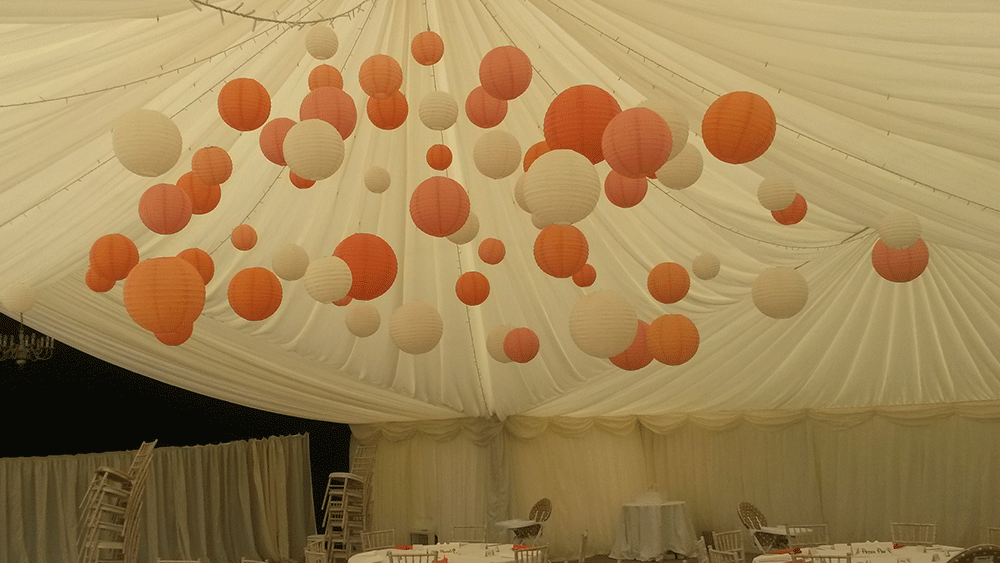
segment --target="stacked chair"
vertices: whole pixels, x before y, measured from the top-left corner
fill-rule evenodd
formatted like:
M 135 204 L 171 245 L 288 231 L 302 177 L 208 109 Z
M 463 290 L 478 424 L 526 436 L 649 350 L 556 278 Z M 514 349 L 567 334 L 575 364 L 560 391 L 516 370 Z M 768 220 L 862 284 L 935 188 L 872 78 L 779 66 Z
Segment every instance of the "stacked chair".
M 135 563 L 137 559 L 139 521 L 149 467 L 156 441 L 143 442 L 126 473 L 109 467 L 98 467 L 80 506 L 81 513 L 78 540 L 78 563 L 107 563 L 112 562 Z
M 372 527 L 372 478 L 375 455 L 377 448 L 377 444 L 370 446 L 357 446 L 351 465 L 351 473 L 361 478 L 364 482 L 363 501 L 363 511 L 362 518 L 364 531 L 370 531 Z
M 323 502 L 325 509 L 323 525 L 325 530 L 324 537 L 326 556 L 326 563 L 332 563 L 337 560 L 346 560 L 354 553 L 362 550 L 361 534 L 363 530 L 365 481 L 360 477 L 352 473 L 330 473 Z

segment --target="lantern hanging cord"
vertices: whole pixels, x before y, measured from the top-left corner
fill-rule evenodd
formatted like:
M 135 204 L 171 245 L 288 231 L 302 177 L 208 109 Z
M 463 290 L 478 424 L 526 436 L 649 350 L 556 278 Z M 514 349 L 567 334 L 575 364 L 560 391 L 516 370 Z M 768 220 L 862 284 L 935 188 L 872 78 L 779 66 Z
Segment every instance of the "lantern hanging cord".
M 338 19 L 346 17 L 351 18 L 362 11 L 364 4 L 371 2 L 373 4 L 378 0 L 363 0 L 351 9 L 333 16 L 309 20 L 295 19 L 285 19 L 271 18 L 255 15 L 253 10 L 246 12 L 240 12 L 239 8 L 242 4 L 235 9 L 229 9 L 214 5 L 205 0 L 188 0 L 200 11 L 202 6 L 219 11 L 221 14 L 229 14 L 238 17 L 251 20 L 255 22 L 266 22 L 281 25 L 296 26 L 300 27 L 308 25 L 313 25 L 323 23 L 328 23 Z

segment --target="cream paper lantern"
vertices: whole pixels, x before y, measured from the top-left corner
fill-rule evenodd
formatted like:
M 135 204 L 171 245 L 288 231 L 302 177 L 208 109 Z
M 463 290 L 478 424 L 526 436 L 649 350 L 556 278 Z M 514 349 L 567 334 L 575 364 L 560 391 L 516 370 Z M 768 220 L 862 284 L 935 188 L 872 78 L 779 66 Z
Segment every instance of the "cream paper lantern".
M 541 230 L 550 225 L 553 224 L 551 221 L 546 218 L 536 214 L 531 214 L 531 220 L 532 224 L 536 229 Z
M 899 250 L 911 247 L 921 237 L 921 224 L 917 216 L 904 210 L 897 210 L 887 214 L 878 225 L 878 233 L 883 243 L 889 248 Z
M 678 190 L 687 188 L 694 184 L 701 176 L 703 169 L 703 159 L 699 150 L 692 143 L 687 143 L 680 152 L 657 171 L 656 178 L 665 187 Z
M 705 253 L 701 254 L 695 258 L 692 264 L 692 271 L 697 278 L 704 280 L 710 280 L 717 276 L 720 270 L 720 261 L 718 257 L 711 253 Z
M 483 134 L 475 144 L 473 152 L 473 157 L 476 167 L 484 175 L 493 179 L 501 179 L 511 175 L 521 167 L 521 148 L 516 138 L 507 131 L 499 130 L 492 130 Z
M 479 234 L 480 224 L 478 217 L 474 212 L 470 211 L 469 215 L 464 225 L 456 232 L 447 236 L 447 239 L 455 244 L 462 245 L 469 243 Z
M 336 256 L 326 256 L 310 262 L 302 279 L 305 288 L 311 297 L 322 303 L 330 303 L 344 298 L 349 293 L 353 280 L 350 268 L 344 260 Z
M 283 152 L 289 169 L 297 175 L 307 180 L 317 181 L 330 177 L 340 168 L 345 156 L 345 146 L 340 134 L 334 126 L 327 122 L 319 119 L 309 119 L 297 123 L 290 128 L 283 142 Z
M 350 333 L 360 338 L 364 338 L 372 335 L 378 330 L 381 320 L 381 316 L 377 308 L 371 302 L 354 300 L 347 307 L 345 315 L 345 323 L 347 328 Z
M 567 149 L 556 149 L 542 154 L 533 163 L 524 189 L 526 202 L 533 215 L 533 223 L 537 225 L 536 221 L 547 224 L 569 225 L 587 217 L 595 208 L 602 192 L 602 183 L 597 171 L 588 158 L 575 151 Z
M 797 270 L 786 267 L 773 267 L 762 272 L 753 283 L 752 292 L 752 299 L 757 308 L 764 314 L 770 317 L 778 319 L 790 318 L 798 313 L 804 306 L 808 299 L 808 286 L 804 278 Z
M 672 146 L 668 161 L 678 155 L 686 144 L 689 132 L 689 126 L 687 118 L 680 110 L 679 104 L 675 101 L 665 98 L 657 98 L 643 101 L 636 107 L 641 107 L 651 109 L 663 118 L 670 128 L 672 140 Z
M 287 243 L 276 250 L 272 258 L 272 270 L 278 277 L 287 281 L 294 281 L 302 278 L 305 274 L 310 262 L 308 255 L 304 249 L 297 245 L 292 243 Z
M 433 91 L 424 96 L 419 105 L 418 112 L 421 122 L 430 129 L 440 131 L 450 128 L 456 122 L 459 111 L 459 107 L 454 97 L 449 93 L 442 91 Z
M 524 172 L 517 180 L 514 187 L 513 195 L 515 203 L 524 211 L 531 214 L 530 208 L 528 206 L 525 196 L 525 189 L 527 181 L 528 172 Z
M 36 299 L 36 294 L 34 289 L 29 285 L 22 283 L 15 283 L 6 287 L 0 294 L 0 304 L 7 310 L 15 314 L 23 314 L 32 308 Z
M 387 170 L 378 166 L 372 166 L 366 173 L 364 177 L 364 182 L 367 189 L 371 192 L 376 194 L 380 194 L 384 192 L 389 188 L 391 181 L 391 176 Z
M 512 361 L 506 354 L 504 347 L 504 341 L 508 333 L 517 327 L 513 325 L 499 325 L 490 330 L 487 336 L 486 341 L 487 350 L 491 357 L 495 360 L 502 363 L 508 363 Z
M 757 191 L 757 196 L 758 200 L 763 207 L 770 211 L 779 211 L 788 208 L 793 202 L 797 193 L 796 187 L 790 178 L 782 176 L 772 176 L 764 179 L 760 184 Z
M 306 51 L 317 60 L 327 60 L 335 55 L 339 47 L 339 40 L 335 31 L 329 25 L 321 24 L 311 27 L 306 36 L 305 41 Z
M 569 327 L 572 339 L 583 352 L 594 357 L 609 358 L 625 351 L 632 343 L 636 334 L 638 323 L 636 311 L 622 295 L 612 290 L 603 290 L 586 295 L 577 301 L 570 312 Z
M 112 134 L 112 143 L 114 152 L 120 163 L 128 170 L 140 176 L 149 177 L 159 176 L 171 170 L 178 161 L 182 151 L 182 139 L 180 131 L 174 122 L 164 114 L 153 110 L 139 109 L 130 112 L 121 117 L 114 126 Z
M 416 355 L 428 352 L 437 346 L 443 333 L 443 322 L 437 310 L 429 304 L 421 301 L 412 301 L 404 304 L 394 311 L 390 319 L 390 336 L 397 347 L 403 352 Z

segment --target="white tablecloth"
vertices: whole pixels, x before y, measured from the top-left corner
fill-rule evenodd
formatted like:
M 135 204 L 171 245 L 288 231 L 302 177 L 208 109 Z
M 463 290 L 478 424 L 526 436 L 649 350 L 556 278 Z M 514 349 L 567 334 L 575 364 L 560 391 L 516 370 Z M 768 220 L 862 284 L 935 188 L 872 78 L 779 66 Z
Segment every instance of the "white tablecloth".
M 438 559 L 447 558 L 449 563 L 510 563 L 514 561 L 514 556 L 511 544 L 504 544 L 462 543 L 455 542 L 426 546 L 414 545 L 411 550 L 385 549 L 355 554 L 349 559 L 349 563 L 389 563 L 389 552 L 398 553 L 424 553 L 432 551 L 438 551 Z M 487 555 L 488 550 L 492 553 Z
M 932 546 L 905 546 L 892 550 L 892 553 L 887 555 L 853 556 L 851 563 L 944 563 L 953 555 L 959 552 L 962 548 L 947 546 L 936 545 Z M 821 546 L 814 548 L 803 548 L 801 554 L 796 554 L 796 557 L 803 558 L 807 561 L 810 554 L 825 555 L 842 555 L 848 553 L 850 546 L 846 544 L 836 544 L 831 546 Z M 752 563 L 790 563 L 793 555 L 787 554 L 764 554 L 754 558 Z
M 617 560 L 623 559 L 645 561 L 661 560 L 668 552 L 673 552 L 689 557 L 696 556 L 696 536 L 685 501 L 670 501 L 656 504 L 631 503 L 623 505 L 617 535 L 611 550 L 610 557 Z

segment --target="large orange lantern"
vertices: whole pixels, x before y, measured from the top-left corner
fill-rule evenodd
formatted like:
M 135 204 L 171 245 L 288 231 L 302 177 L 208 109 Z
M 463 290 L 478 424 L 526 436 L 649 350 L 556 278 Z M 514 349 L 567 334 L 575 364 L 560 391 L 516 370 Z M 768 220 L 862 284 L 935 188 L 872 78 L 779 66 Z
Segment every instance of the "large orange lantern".
M 580 271 L 586 263 L 589 253 L 589 246 L 585 236 L 580 230 L 571 225 L 550 225 L 541 230 L 534 243 L 534 256 L 537 264 L 543 272 L 557 278 L 568 278 Z
M 503 259 L 505 255 L 505 246 L 503 242 L 495 238 L 486 238 L 479 244 L 478 253 L 482 261 L 488 264 L 494 265 L 500 263 Z
M 482 86 L 478 86 L 471 91 L 466 100 L 465 107 L 466 115 L 473 124 L 481 128 L 489 128 L 494 127 L 500 124 L 506 116 L 508 109 L 507 101 L 498 99 L 491 96 L 484 90 Z
M 201 215 L 209 213 L 216 208 L 221 199 L 221 187 L 217 184 L 208 184 L 203 181 L 191 171 L 184 174 L 179 178 L 176 185 L 180 189 L 187 195 L 191 203 L 191 210 L 192 214 Z
M 379 129 L 388 130 L 396 129 L 404 123 L 408 114 L 408 104 L 402 93 L 397 91 L 387 98 L 383 99 L 369 98 L 366 107 L 367 114 L 372 124 Z
M 203 182 L 210 185 L 216 185 L 224 183 L 231 175 L 233 168 L 232 160 L 226 151 L 220 147 L 214 146 L 209 146 L 197 150 L 192 157 L 192 172 Z
M 613 170 L 629 178 L 655 177 L 657 171 L 666 163 L 672 148 L 672 136 L 668 125 L 655 111 L 642 107 L 627 109 L 614 116 L 608 124 L 602 136 L 602 151 L 607 162 Z
M 675 314 L 668 314 L 659 317 L 652 322 L 646 332 L 647 347 L 656 360 L 667 365 L 680 365 L 691 359 L 697 351 L 700 343 L 700 336 L 697 328 L 692 321 L 683 315 Z
M 430 147 L 426 154 L 426 160 L 429 166 L 434 169 L 439 171 L 444 170 L 450 166 L 453 158 L 452 152 L 446 145 L 440 144 L 435 144 Z
M 906 249 L 892 249 L 879 240 L 873 248 L 871 256 L 873 267 L 880 276 L 889 281 L 899 283 L 909 282 L 920 276 L 927 267 L 929 260 L 929 252 L 928 248 L 922 239 L 918 238 L 916 243 Z
M 579 85 L 568 88 L 558 95 L 550 104 L 545 114 L 543 127 L 545 139 L 550 149 L 568 149 L 573 150 L 585 156 L 594 164 L 604 160 L 602 145 L 603 134 L 609 122 L 621 112 L 621 108 L 612 95 L 597 86 L 589 85 Z
M 139 261 L 139 252 L 133 241 L 124 235 L 115 233 L 102 236 L 93 243 L 89 255 L 91 268 L 101 277 L 115 281 L 125 279 L 129 273 Z
M 702 133 L 704 144 L 711 154 L 723 162 L 738 164 L 749 162 L 761 156 L 769 147 L 774 137 L 776 129 L 776 120 L 774 112 L 766 100 L 759 95 L 748 92 L 739 91 L 723 95 L 710 105 L 703 118 L 702 125 Z
M 796 194 L 791 205 L 783 209 L 775 211 L 771 211 L 772 217 L 779 223 L 786 225 L 791 225 L 800 222 L 805 216 L 807 212 L 807 202 L 801 194 Z
M 132 268 L 125 280 L 123 288 L 123 297 L 126 309 L 132 319 L 141 327 L 154 333 L 171 333 L 183 330 L 192 325 L 202 312 L 205 300 L 205 286 L 201 276 L 191 264 L 179 257 L 165 257 L 144 260 Z
M 275 164 L 283 166 L 287 164 L 283 152 L 283 144 L 285 136 L 296 122 L 290 118 L 280 117 L 268 122 L 262 129 L 259 138 L 259 144 L 263 155 L 270 161 Z
M 461 274 L 456 283 L 456 293 L 460 301 L 465 304 L 471 306 L 479 305 L 485 301 L 489 295 L 490 291 L 490 285 L 486 276 L 479 272 L 472 271 Z
M 201 277 L 206 285 L 210 282 L 214 275 L 215 268 L 213 260 L 209 254 L 203 250 L 196 248 L 190 248 L 180 252 L 177 256 L 183 259 L 195 267 Z
M 308 85 L 310 90 L 314 90 L 323 87 L 328 87 L 343 88 L 343 78 L 339 70 L 332 66 L 324 64 L 321 64 L 314 68 L 310 73 L 308 77 Z
M 680 300 L 688 293 L 690 286 L 690 277 L 685 268 L 679 264 L 672 262 L 657 264 L 649 273 L 647 279 L 647 287 L 651 296 L 658 301 L 668 304 L 674 303 Z
M 527 172 L 532 163 L 540 156 L 550 150 L 547 142 L 543 140 L 534 144 L 526 150 L 523 159 L 523 171 Z
M 341 135 L 341 139 L 347 139 L 355 128 L 357 120 L 357 109 L 353 98 L 342 89 L 331 87 L 321 87 L 313 90 L 303 98 L 300 108 L 300 120 L 304 121 L 310 119 L 320 119 L 334 126 Z
M 387 98 L 400 89 L 402 82 L 402 70 L 398 62 L 388 55 L 377 54 L 371 56 L 362 63 L 359 72 L 359 82 L 363 91 L 372 98 L 381 99 Z
M 539 350 L 539 340 L 535 332 L 528 328 L 523 327 L 521 328 L 516 328 L 508 332 L 504 339 L 503 349 L 508 358 L 517 363 L 526 363 L 534 358 Z
M 192 202 L 184 192 L 174 184 L 157 184 L 147 189 L 139 200 L 139 216 L 143 223 L 151 230 L 159 234 L 168 235 L 178 232 L 184 228 L 191 219 L 192 211 Z
M 336 248 L 333 254 L 346 262 L 351 269 L 352 277 L 352 285 L 349 295 L 355 299 L 365 301 L 373 299 L 385 293 L 394 283 L 397 272 L 397 260 L 394 252 L 388 243 L 376 235 L 365 233 L 356 233 L 345 238 Z
M 502 46 L 489 51 L 480 62 L 479 75 L 482 86 L 487 93 L 496 99 L 508 101 L 516 98 L 526 91 L 531 81 L 533 71 L 530 60 L 524 52 L 515 46 Z
M 432 236 L 445 237 L 458 231 L 465 224 L 470 212 L 470 201 L 467 191 L 456 181 L 442 176 L 436 176 L 423 181 L 414 191 L 411 197 L 409 209 L 414 224 L 422 231 Z
M 639 319 L 635 337 L 631 345 L 623 352 L 609 359 L 613 364 L 621 369 L 629 371 L 634 371 L 642 368 L 648 365 L 653 359 L 653 355 L 648 348 L 646 335 L 650 325 Z
M 257 321 L 270 317 L 280 306 L 282 299 L 282 287 L 276 275 L 266 268 L 258 267 L 252 267 L 237 272 L 230 281 L 227 294 L 230 305 L 235 313 L 246 320 Z
M 249 131 L 257 129 L 265 123 L 270 115 L 271 103 L 270 96 L 264 87 L 254 79 L 246 78 L 237 78 L 226 83 L 220 92 L 218 99 L 218 107 L 221 119 L 231 127 L 240 131 Z
M 645 177 L 631 178 L 624 176 L 612 169 L 605 178 L 604 187 L 605 195 L 612 204 L 622 208 L 629 208 L 635 206 L 643 200 L 648 190 L 648 182 Z
M 411 53 L 414 59 L 417 63 L 425 66 L 429 66 L 435 64 L 442 58 L 444 50 L 444 46 L 442 38 L 435 32 L 429 30 L 417 34 L 413 39 L 411 43 Z

